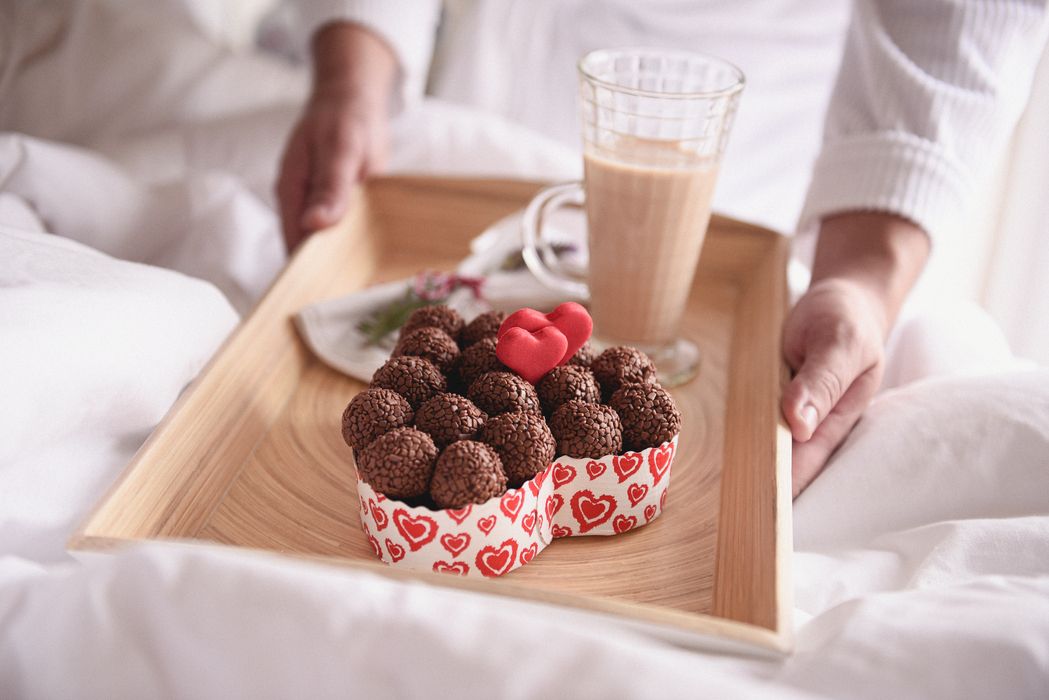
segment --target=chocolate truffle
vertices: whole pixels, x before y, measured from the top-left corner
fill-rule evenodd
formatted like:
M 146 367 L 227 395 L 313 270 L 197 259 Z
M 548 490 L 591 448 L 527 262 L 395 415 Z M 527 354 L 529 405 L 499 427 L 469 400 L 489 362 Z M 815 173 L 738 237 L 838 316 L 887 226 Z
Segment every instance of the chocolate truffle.
M 405 398 L 414 410 L 423 403 L 437 393 L 447 391 L 447 381 L 444 375 L 429 361 L 421 357 L 413 356 L 392 357 L 374 373 L 371 383 L 371 388 L 385 388 L 396 392 Z
M 671 395 L 660 386 L 651 384 L 624 384 L 610 397 L 609 404 L 619 414 L 622 425 L 624 450 L 638 451 L 659 445 L 670 440 L 679 433 L 681 416 Z
M 428 326 L 416 329 L 407 334 L 400 337 L 392 353 L 392 357 L 405 356 L 418 356 L 428 360 L 440 371 L 445 374 L 454 368 L 459 358 L 460 353 L 458 345 L 455 340 L 444 331 L 438 328 Z
M 518 375 L 510 372 L 490 371 L 478 377 L 469 387 L 467 395 L 477 406 L 491 417 L 499 414 L 518 410 L 536 412 L 540 412 L 539 400 L 534 387 Z
M 422 404 L 415 415 L 415 426 L 431 436 L 438 448 L 443 448 L 453 442 L 472 438 L 483 425 L 488 416 L 479 409 L 466 397 L 449 393 L 439 393 Z
M 650 359 L 642 352 L 634 348 L 625 346 L 615 346 L 607 349 L 595 358 L 590 366 L 601 388 L 603 400 L 607 402 L 610 396 L 624 383 L 658 383 L 656 368 Z
M 575 399 L 591 403 L 601 403 L 601 391 L 593 374 L 588 368 L 571 364 L 567 364 L 552 369 L 542 378 L 536 386 L 536 390 L 543 412 L 549 415 L 567 401 Z
M 510 372 L 509 368 L 499 360 L 496 354 L 497 341 L 493 338 L 485 338 L 467 347 L 462 351 L 458 368 L 461 381 L 464 387 L 468 387 L 481 375 L 490 371 Z
M 546 422 L 540 414 L 518 411 L 510 413 L 503 413 L 489 420 L 478 433 L 478 439 L 494 448 L 500 457 L 509 488 L 518 488 L 525 482 L 531 479 L 550 465 L 556 455 L 556 442 Z
M 445 448 L 437 460 L 430 485 L 430 493 L 438 507 L 459 509 L 471 504 L 480 504 L 505 492 L 507 481 L 499 456 L 492 447 L 476 441 L 466 440 L 453 443 Z
M 464 349 L 468 348 L 477 342 L 486 338 L 497 339 L 499 329 L 506 317 L 506 313 L 502 311 L 492 310 L 479 315 L 466 325 L 463 331 L 461 344 Z
M 442 330 L 458 343 L 465 325 L 465 321 L 458 311 L 453 308 L 442 305 L 432 305 L 418 308 L 413 311 L 399 332 L 399 338 L 403 338 L 420 328 L 427 327 L 433 327 Z
M 595 350 L 590 340 L 588 340 L 568 359 L 567 364 L 589 367 L 595 358 Z
M 607 455 L 620 454 L 622 446 L 622 429 L 619 416 L 611 407 L 601 404 L 588 403 L 576 400 L 571 400 L 562 405 L 552 415 L 549 426 L 556 440 L 558 452 L 571 457 L 597 459 Z
M 413 498 L 427 493 L 439 451 L 428 434 L 413 427 L 403 427 L 394 429 L 379 436 L 357 454 L 357 467 L 363 480 L 375 490 L 391 498 L 400 499 Z
M 361 391 L 348 404 L 342 415 L 342 435 L 349 446 L 357 450 L 361 450 L 378 436 L 392 429 L 410 425 L 414 417 L 414 413 L 408 401 L 398 393 L 388 389 L 378 388 Z

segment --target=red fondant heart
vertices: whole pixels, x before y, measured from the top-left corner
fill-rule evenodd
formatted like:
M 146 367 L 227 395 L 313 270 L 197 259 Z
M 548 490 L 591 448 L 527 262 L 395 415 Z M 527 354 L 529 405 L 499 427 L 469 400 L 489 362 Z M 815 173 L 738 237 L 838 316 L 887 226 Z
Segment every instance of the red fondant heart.
M 546 326 L 533 332 L 517 327 L 509 328 L 498 341 L 496 352 L 497 358 L 531 384 L 536 384 L 545 374 L 558 365 L 567 348 L 567 339 L 556 327 Z
M 593 327 L 592 320 L 585 308 L 580 304 L 573 302 L 567 302 L 560 305 L 548 314 L 544 314 L 532 309 L 522 309 L 508 316 L 501 325 L 497 335 L 500 340 L 511 328 L 520 328 L 533 334 L 544 328 L 553 326 L 565 337 L 567 344 L 564 353 L 555 366 L 564 364 L 589 340 Z
M 575 302 L 567 302 L 560 305 L 546 316 L 556 328 L 561 331 L 568 341 L 568 347 L 565 355 L 559 364 L 564 364 L 585 344 L 592 334 L 593 322 L 585 307 Z

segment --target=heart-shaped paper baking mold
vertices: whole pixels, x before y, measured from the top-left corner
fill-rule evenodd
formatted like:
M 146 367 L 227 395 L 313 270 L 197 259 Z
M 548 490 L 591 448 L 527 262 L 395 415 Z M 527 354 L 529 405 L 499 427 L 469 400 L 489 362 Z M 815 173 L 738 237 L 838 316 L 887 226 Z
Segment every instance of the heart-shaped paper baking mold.
M 417 570 L 442 572 L 471 577 L 498 577 L 529 562 L 557 537 L 617 534 L 651 523 L 664 509 L 678 437 L 653 448 L 595 459 L 558 457 L 549 467 L 524 484 L 488 501 L 461 509 L 431 510 L 423 506 L 410 506 L 376 492 L 356 474 L 362 526 L 375 555 L 390 565 Z

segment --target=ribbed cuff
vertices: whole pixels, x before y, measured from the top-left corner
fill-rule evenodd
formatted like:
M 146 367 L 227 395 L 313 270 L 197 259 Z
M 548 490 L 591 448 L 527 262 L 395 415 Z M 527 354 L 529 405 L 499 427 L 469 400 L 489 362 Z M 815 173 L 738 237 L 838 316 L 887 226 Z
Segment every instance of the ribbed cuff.
M 341 20 L 356 22 L 375 32 L 392 48 L 397 57 L 399 66 L 394 103 L 395 108 L 420 100 L 424 94 L 440 13 L 440 0 L 285 0 L 281 19 L 289 26 L 284 26 L 290 46 L 283 52 L 308 58 L 310 44 L 316 31 L 329 22 Z
M 882 211 L 899 215 L 922 227 L 934 241 L 960 224 L 977 190 L 963 166 L 934 143 L 904 132 L 880 132 L 850 137 L 825 146 L 817 160 L 798 227 L 803 232 L 829 215 L 857 210 Z

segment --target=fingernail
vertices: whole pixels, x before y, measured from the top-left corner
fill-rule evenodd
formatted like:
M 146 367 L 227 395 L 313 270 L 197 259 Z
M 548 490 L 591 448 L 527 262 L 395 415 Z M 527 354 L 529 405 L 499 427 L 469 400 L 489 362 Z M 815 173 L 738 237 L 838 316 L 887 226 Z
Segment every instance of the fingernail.
M 811 404 L 807 404 L 800 410 L 800 416 L 810 434 L 814 433 L 818 425 L 819 420 L 818 413 L 815 407 Z

